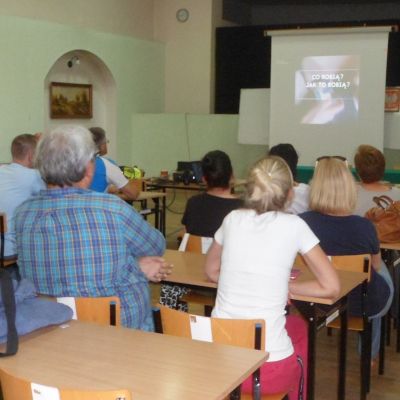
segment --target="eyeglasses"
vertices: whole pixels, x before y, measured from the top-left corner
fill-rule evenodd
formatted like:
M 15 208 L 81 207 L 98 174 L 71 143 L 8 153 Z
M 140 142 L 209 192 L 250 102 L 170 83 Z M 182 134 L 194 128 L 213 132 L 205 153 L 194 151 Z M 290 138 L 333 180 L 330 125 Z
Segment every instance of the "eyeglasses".
M 317 158 L 315 163 L 315 167 L 317 167 L 318 163 L 323 160 L 328 159 L 336 159 L 345 163 L 346 166 L 348 166 L 348 163 L 346 158 L 342 156 L 336 155 L 332 156 L 322 156 Z
M 345 162 L 348 160 L 345 157 L 337 155 L 333 155 L 335 156 L 322 156 L 317 158 L 316 160 L 317 162 L 321 161 L 325 159 L 329 159 L 332 158 L 337 159 L 341 161 Z

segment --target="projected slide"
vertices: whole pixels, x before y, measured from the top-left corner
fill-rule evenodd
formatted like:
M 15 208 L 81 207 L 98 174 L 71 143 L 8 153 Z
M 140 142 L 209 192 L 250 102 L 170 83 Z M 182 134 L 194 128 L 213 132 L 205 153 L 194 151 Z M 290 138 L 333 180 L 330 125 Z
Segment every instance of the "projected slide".
M 308 56 L 303 58 L 300 66 L 295 73 L 295 105 L 302 124 L 330 124 L 354 121 L 358 118 L 359 104 L 358 91 L 360 83 L 360 57 L 355 55 L 338 55 L 336 56 Z

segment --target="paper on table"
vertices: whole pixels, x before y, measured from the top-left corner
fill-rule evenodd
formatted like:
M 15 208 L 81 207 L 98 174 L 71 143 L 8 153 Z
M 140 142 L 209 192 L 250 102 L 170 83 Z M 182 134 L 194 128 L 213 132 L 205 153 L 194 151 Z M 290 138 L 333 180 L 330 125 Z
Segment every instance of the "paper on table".
M 212 342 L 211 318 L 194 315 L 190 315 L 190 323 L 191 333 L 192 339 L 204 341 L 208 342 Z
M 77 320 L 77 316 L 75 300 L 74 297 L 58 297 L 57 300 L 58 303 L 61 303 L 68 306 L 69 307 L 73 310 L 73 314 L 72 319 Z
M 31 383 L 32 399 L 33 400 L 60 400 L 60 394 L 58 389 L 53 387 L 47 386 L 42 385 L 34 383 Z

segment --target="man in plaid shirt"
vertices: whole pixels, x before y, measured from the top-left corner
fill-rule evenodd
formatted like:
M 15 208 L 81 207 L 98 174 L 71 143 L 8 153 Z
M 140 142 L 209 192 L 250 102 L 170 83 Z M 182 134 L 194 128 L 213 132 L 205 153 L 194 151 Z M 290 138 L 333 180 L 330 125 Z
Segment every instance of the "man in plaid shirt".
M 21 276 L 31 280 L 39 293 L 54 296 L 95 297 L 104 296 L 119 296 L 121 303 L 121 319 L 124 326 L 146 330 L 153 330 L 148 280 L 159 281 L 170 273 L 171 267 L 160 257 L 165 249 L 165 240 L 161 233 L 152 227 L 130 206 L 114 195 L 95 192 L 88 189 L 94 172 L 94 165 L 93 161 L 96 150 L 91 134 L 87 129 L 77 126 L 63 126 L 44 136 L 37 147 L 36 165 L 47 185 L 47 189 L 23 203 L 16 211 L 15 226 L 17 240 L 18 260 Z

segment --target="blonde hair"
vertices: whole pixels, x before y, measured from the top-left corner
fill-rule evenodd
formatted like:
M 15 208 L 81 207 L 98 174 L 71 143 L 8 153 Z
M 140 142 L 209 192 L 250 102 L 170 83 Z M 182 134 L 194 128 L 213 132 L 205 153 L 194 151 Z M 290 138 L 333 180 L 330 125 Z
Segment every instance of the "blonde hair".
M 256 211 L 259 215 L 268 211 L 279 211 L 285 208 L 288 198 L 289 191 L 293 186 L 293 178 L 289 167 L 283 159 L 277 156 L 269 156 L 258 161 L 251 169 L 247 181 L 245 200 L 245 206 Z
M 355 180 L 348 167 L 347 163 L 333 157 L 329 157 L 318 161 L 314 171 L 310 189 L 310 209 L 322 213 L 335 215 L 344 213 L 345 214 L 352 213 L 355 208 L 357 200 L 357 192 Z

